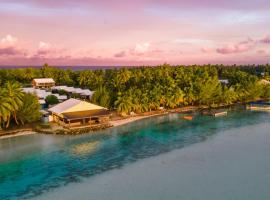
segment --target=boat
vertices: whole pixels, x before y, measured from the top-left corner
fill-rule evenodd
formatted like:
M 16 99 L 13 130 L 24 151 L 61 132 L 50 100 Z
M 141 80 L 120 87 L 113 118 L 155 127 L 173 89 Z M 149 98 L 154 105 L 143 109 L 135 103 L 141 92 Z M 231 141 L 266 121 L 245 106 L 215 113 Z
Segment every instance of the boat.
M 217 117 L 222 116 L 226 116 L 227 115 L 227 111 L 225 110 L 206 110 L 202 112 L 202 115 L 212 116 Z
M 194 116 L 192 115 L 186 115 L 182 117 L 182 119 L 189 120 L 193 120 Z
M 268 102 L 254 102 L 256 103 L 251 103 L 245 107 L 247 108 L 246 109 L 257 111 L 270 111 L 270 103 Z

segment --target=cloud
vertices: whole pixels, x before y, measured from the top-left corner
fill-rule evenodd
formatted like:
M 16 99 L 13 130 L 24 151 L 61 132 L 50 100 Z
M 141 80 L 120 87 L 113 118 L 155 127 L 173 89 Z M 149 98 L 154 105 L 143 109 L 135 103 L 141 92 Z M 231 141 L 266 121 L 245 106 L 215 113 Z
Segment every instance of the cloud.
M 263 43 L 268 43 L 266 44 L 270 43 L 270 35 L 267 36 L 261 40 L 259 41 Z
M 126 56 L 126 52 L 125 51 L 121 51 L 121 52 L 115 54 L 114 57 L 120 58 L 121 57 L 125 57 Z
M 241 53 L 249 51 L 256 45 L 256 42 L 249 38 L 247 40 L 243 41 L 240 42 L 236 44 L 232 44 L 226 45 L 222 47 L 216 49 L 216 52 L 220 54 L 228 54 Z
M 17 38 L 10 35 L 6 35 L 5 37 L 1 39 L 1 46 L 3 46 L 8 47 L 13 46 L 17 43 L 18 39 Z
M 44 55 L 49 53 L 51 49 L 51 44 L 49 43 L 45 43 L 47 42 L 40 41 L 38 47 L 37 54 L 40 55 Z
M 20 51 L 19 50 L 12 47 L 7 47 L 5 48 L 0 48 L 0 57 L 1 55 L 4 56 L 12 56 L 21 55 L 24 53 Z
M 10 35 L 7 35 L 1 39 L 0 42 L 0 56 L 17 56 L 26 55 L 26 53 L 25 51 L 21 49 L 17 46 L 18 40 L 17 38 Z
M 257 50 L 257 53 L 260 54 L 265 54 L 267 52 L 264 50 Z
M 268 10 L 270 7 L 269 1 L 265 0 L 258 0 L 254 1 L 250 0 L 224 0 L 220 1 L 212 0 L 205 0 L 201 1 L 195 0 L 144 0 L 131 1 L 121 0 L 106 1 L 96 0 L 76 0 L 78 1 L 70 0 L 59 0 L 55 1 L 45 0 L 29 0 L 22 2 L 28 6 L 34 6 L 42 8 L 72 8 L 77 7 L 90 8 L 94 7 L 108 10 L 117 9 L 126 9 L 143 8 L 153 6 L 162 7 L 185 8 L 183 9 L 202 8 L 209 9 L 213 8 L 218 9 L 230 9 L 253 10 Z M 0 2 L 7 3 L 13 3 L 22 4 L 21 0 L 3 0 Z
M 135 48 L 131 50 L 131 54 L 136 55 L 141 55 L 147 52 L 148 51 L 150 47 L 150 43 L 146 42 L 147 43 L 136 44 Z
M 201 47 L 201 51 L 204 53 L 211 53 L 215 52 L 215 49 L 207 47 L 203 47 L 202 49 Z

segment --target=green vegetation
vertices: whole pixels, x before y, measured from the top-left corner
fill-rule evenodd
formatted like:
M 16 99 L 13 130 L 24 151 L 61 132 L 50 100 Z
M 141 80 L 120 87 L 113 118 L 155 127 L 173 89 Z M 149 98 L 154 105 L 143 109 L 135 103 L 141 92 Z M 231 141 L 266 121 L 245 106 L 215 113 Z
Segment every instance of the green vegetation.
M 31 122 L 38 120 L 40 116 L 39 111 L 39 106 L 37 97 L 35 96 L 23 93 L 20 85 L 16 82 L 12 82 L 8 81 L 7 83 L 3 85 L 0 89 L 0 129 L 9 127 L 11 122 L 17 125 Z
M 102 70 L 89 70 L 77 71 L 67 70 L 51 67 L 46 64 L 40 69 L 29 68 L 21 69 L 0 69 L 0 86 L 3 87 L 9 81 L 16 81 L 25 86 L 29 85 L 32 79 L 44 77 L 55 79 L 57 85 L 65 85 L 86 88 L 95 91 L 92 102 L 111 109 L 115 109 L 120 113 L 128 113 L 132 111 L 137 113 L 156 110 L 161 107 L 168 108 L 174 108 L 191 105 L 202 106 L 216 107 L 220 105 L 226 105 L 238 102 L 244 102 L 262 99 L 270 99 L 270 86 L 260 83 L 260 79 L 270 80 L 270 65 L 250 66 L 231 66 L 215 65 L 193 66 L 170 66 L 166 64 L 154 67 L 126 68 Z M 18 122 L 17 117 L 17 111 L 21 106 L 22 96 L 13 98 L 14 103 L 7 103 L 1 99 L 1 120 L 7 124 L 8 120 L 12 116 L 13 121 Z M 219 79 L 228 79 L 230 84 L 224 84 L 220 83 Z M 16 92 L 9 95 L 19 95 L 20 93 Z M 6 110 L 8 110 L 10 114 L 6 114 Z
M 52 105 L 59 103 L 59 102 L 58 98 L 54 95 L 48 95 L 45 100 L 47 104 Z

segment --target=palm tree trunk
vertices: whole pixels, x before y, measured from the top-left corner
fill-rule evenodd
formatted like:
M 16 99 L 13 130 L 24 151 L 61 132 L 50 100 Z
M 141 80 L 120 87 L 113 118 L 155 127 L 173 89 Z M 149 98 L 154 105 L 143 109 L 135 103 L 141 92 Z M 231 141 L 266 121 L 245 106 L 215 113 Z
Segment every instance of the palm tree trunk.
M 8 128 L 10 123 L 10 116 L 8 116 L 7 121 L 6 128 Z
M 16 112 L 13 112 L 14 119 L 17 125 L 19 124 L 18 120 L 17 119 Z

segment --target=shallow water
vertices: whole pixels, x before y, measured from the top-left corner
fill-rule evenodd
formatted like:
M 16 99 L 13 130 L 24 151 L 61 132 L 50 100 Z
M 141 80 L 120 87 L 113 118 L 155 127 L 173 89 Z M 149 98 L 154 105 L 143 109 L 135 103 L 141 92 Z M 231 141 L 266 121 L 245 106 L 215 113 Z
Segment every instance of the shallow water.
M 72 137 L 66 136 L 33 135 L 6 139 L 0 141 L 0 199 L 27 199 L 33 197 L 37 197 L 45 193 L 49 193 L 56 188 L 60 188 L 70 183 L 82 182 L 83 178 L 93 180 L 111 169 L 120 169 L 137 161 L 144 162 L 143 158 L 147 158 L 155 156 L 185 147 L 192 148 L 192 144 L 210 140 L 213 136 L 228 134 L 228 130 L 232 130 L 231 134 L 240 130 L 247 130 L 255 132 L 265 131 L 270 119 L 270 114 L 268 113 L 239 110 L 235 111 L 231 111 L 227 117 L 214 118 L 203 116 L 198 116 L 192 121 L 183 121 L 178 114 L 174 114 L 146 119 L 127 125 L 100 132 L 96 134 Z

